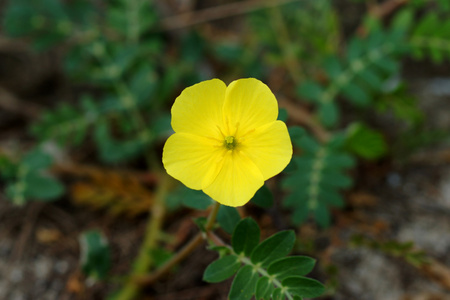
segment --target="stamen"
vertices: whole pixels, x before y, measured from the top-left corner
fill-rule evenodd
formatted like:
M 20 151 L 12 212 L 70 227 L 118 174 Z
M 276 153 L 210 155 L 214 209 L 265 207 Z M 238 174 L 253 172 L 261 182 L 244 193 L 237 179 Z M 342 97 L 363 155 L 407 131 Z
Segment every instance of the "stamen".
M 227 137 L 226 136 L 223 132 L 221 127 L 220 126 L 216 124 L 216 126 L 223 138 Z
M 237 142 L 234 136 L 227 136 L 224 141 L 224 143 L 225 147 L 229 150 L 233 150 L 236 147 L 237 143 Z

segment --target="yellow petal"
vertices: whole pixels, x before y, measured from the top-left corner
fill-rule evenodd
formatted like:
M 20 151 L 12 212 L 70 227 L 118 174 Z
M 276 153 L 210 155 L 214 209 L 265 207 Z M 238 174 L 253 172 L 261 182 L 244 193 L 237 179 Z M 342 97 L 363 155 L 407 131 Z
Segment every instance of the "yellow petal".
M 224 120 L 226 124 L 226 130 L 229 129 L 226 135 L 234 135 L 237 127 L 237 135 L 243 134 L 247 131 L 275 121 L 278 115 L 278 105 L 275 97 L 268 87 L 259 80 L 252 78 L 235 80 L 227 87 L 226 91 L 224 107 Z
M 203 191 L 213 199 L 222 204 L 235 207 L 244 205 L 253 197 L 256 192 L 264 183 L 262 174 L 252 161 L 241 152 L 237 150 L 232 151 L 229 149 L 223 159 L 223 166 L 213 182 L 208 186 L 204 186 Z
M 201 136 L 212 137 L 222 137 L 218 126 L 222 126 L 223 122 L 223 108 L 226 86 L 221 80 L 216 79 L 204 81 L 187 88 L 177 97 L 171 110 L 172 116 L 172 127 L 175 132 L 180 132 L 189 133 Z
M 202 188 L 203 184 L 208 185 L 215 179 L 222 166 L 223 162 L 222 158 L 226 152 L 225 148 L 215 140 L 195 135 L 184 133 L 174 133 L 166 142 L 163 151 L 163 163 L 167 173 L 184 184 L 189 188 L 198 190 Z
M 265 180 L 266 180 L 278 174 L 287 166 L 291 159 L 293 151 L 292 145 L 286 125 L 281 121 L 276 121 L 257 128 L 240 139 L 242 152 L 244 152 L 260 170 Z

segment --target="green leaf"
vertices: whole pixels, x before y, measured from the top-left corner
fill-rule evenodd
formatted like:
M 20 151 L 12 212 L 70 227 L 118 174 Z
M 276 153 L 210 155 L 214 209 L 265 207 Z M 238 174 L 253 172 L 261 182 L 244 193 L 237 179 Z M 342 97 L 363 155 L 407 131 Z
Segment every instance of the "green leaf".
M 308 203 L 304 202 L 305 204 L 303 209 L 298 207 L 296 208 L 291 216 L 292 220 L 295 225 L 298 225 L 304 222 L 308 219 L 309 215 L 309 211 L 306 205 Z
M 194 209 L 203 210 L 207 209 L 213 202 L 213 201 L 209 196 L 205 194 L 201 191 L 188 189 L 185 189 L 185 192 L 181 195 L 182 199 L 182 203 L 186 206 Z
M 160 267 L 162 266 L 174 256 L 173 252 L 163 248 L 155 248 L 157 249 L 152 249 L 150 252 L 150 254 L 155 264 L 155 267 Z
M 326 206 L 320 205 L 313 210 L 314 216 L 318 224 L 319 225 L 323 228 L 326 228 L 330 226 L 331 220 L 330 213 Z
M 291 126 L 287 128 L 290 136 L 292 140 L 298 140 L 302 138 L 305 134 L 306 132 L 304 128 L 297 126 Z
M 251 218 L 245 218 L 238 223 L 233 233 L 232 240 L 232 246 L 235 253 L 239 254 L 243 253 L 247 256 L 250 256 L 252 252 L 258 244 L 260 239 L 260 231 L 259 227 L 255 221 Z
M 263 208 L 269 208 L 273 206 L 273 196 L 271 192 L 267 186 L 263 185 L 256 193 L 251 200 L 252 203 Z
M 0 177 L 5 180 L 11 180 L 15 177 L 18 170 L 18 165 L 17 163 L 12 161 L 9 157 L 0 153 Z
M 65 37 L 58 33 L 48 33 L 46 34 L 41 36 L 35 39 L 31 45 L 33 49 L 37 52 L 41 52 L 45 51 L 62 42 L 63 41 Z
M 277 119 L 282 121 L 285 122 L 287 121 L 288 117 L 288 113 L 286 109 L 282 108 L 280 108 L 279 111 L 278 117 Z
M 405 32 L 409 30 L 414 19 L 414 14 L 412 9 L 403 9 L 403 10 L 396 14 L 391 26 L 396 30 L 400 31 Z
M 255 248 L 251 255 L 251 261 L 255 264 L 260 263 L 262 267 L 266 267 L 272 262 L 277 259 L 287 255 L 292 249 L 294 245 L 295 241 L 295 233 L 291 230 L 286 231 L 282 231 L 277 233 L 265 240 Z
M 321 296 L 325 290 L 325 288 L 319 281 L 312 279 L 304 277 L 298 276 L 290 277 L 283 280 L 282 283 L 283 286 L 288 287 L 288 291 L 301 297 L 309 297 L 309 298 Z
M 325 58 L 324 67 L 326 69 L 327 73 L 331 78 L 336 79 L 342 73 L 342 69 L 343 69 L 342 65 L 338 58 L 334 56 L 331 56 L 326 59 Z
M 343 94 L 347 97 L 356 105 L 361 106 L 365 106 L 369 104 L 371 100 L 371 99 L 367 92 L 360 87 L 360 85 L 358 85 L 352 82 L 349 82 L 346 86 L 342 88 Z
M 3 20 L 2 24 L 4 29 L 7 34 L 13 37 L 19 37 L 28 34 L 33 31 L 38 23 L 42 23 L 46 20 L 42 21 L 43 17 L 37 19 L 32 17 L 39 17 L 35 13 L 33 7 L 24 3 L 15 3 L 11 1 L 11 5 L 7 6 L 4 12 Z
M 222 205 L 219 209 L 218 215 L 217 216 L 217 220 L 220 225 L 227 233 L 232 234 L 235 227 L 240 220 L 240 216 L 236 208 Z
M 354 123 L 348 128 L 347 133 L 346 147 L 351 151 L 356 154 L 366 159 L 375 159 L 379 158 L 384 155 L 387 151 L 387 145 L 385 141 L 384 136 L 379 132 L 370 128 L 363 124 L 359 123 Z
M 327 172 L 323 172 L 322 175 L 322 180 L 319 184 L 323 187 L 345 188 L 351 187 L 350 186 L 352 185 L 353 181 L 351 178 L 342 173 L 337 171 L 338 170 L 328 170 Z
M 363 45 L 361 40 L 357 38 L 353 38 L 350 42 L 347 49 L 347 59 L 348 61 L 352 61 L 356 60 L 361 56 L 362 56 L 364 49 L 363 50 Z
M 118 163 L 135 157 L 142 153 L 146 145 L 150 143 L 153 139 L 153 137 L 149 131 L 142 131 L 136 136 L 122 140 L 117 140 L 111 135 L 109 125 L 106 119 L 98 122 L 95 131 L 95 135 L 94 135 L 100 158 L 107 163 Z
M 383 57 L 382 59 L 375 61 L 374 62 L 375 65 L 383 71 L 389 74 L 392 74 L 396 72 L 399 68 L 399 62 L 389 57 Z
M 327 168 L 334 168 L 332 169 L 341 168 L 349 168 L 354 166 L 355 165 L 355 161 L 353 157 L 347 154 L 343 153 L 337 153 L 330 151 L 326 158 L 325 157 L 325 161 Z
M 230 63 L 234 63 L 238 60 L 243 56 L 243 46 L 237 43 L 233 43 L 227 42 L 229 43 L 216 43 L 213 47 L 214 53 L 216 57 L 222 61 Z
M 16 182 L 8 184 L 5 188 L 5 193 L 7 198 L 15 205 L 23 205 L 26 203 L 27 199 L 25 199 L 24 193 L 24 189 L 22 185 L 23 184 L 20 180 L 19 182 Z
M 96 230 L 93 230 L 82 233 L 79 240 L 80 241 L 81 255 L 80 261 L 83 273 L 87 276 L 96 279 L 96 280 L 105 278 L 110 268 L 111 264 L 110 250 L 106 239 L 100 231 Z
M 255 297 L 258 300 L 262 300 L 260 299 L 266 300 L 270 300 L 275 287 L 273 283 L 269 282 L 269 278 L 264 276 L 259 279 L 256 286 L 256 290 Z
M 131 77 L 129 87 L 138 104 L 144 104 L 151 103 L 152 98 L 157 88 L 158 78 L 157 78 L 153 68 L 150 63 L 141 63 L 138 70 L 135 71 Z
M 60 196 L 64 193 L 64 186 L 58 181 L 54 178 L 49 175 L 41 174 L 34 172 L 30 172 L 25 176 L 24 180 L 25 188 L 24 195 L 27 199 L 31 198 L 39 200 L 52 200 Z
M 285 296 L 283 290 L 281 288 L 277 288 L 273 291 L 272 295 L 272 299 L 275 300 L 284 300 L 285 298 Z
M 309 257 L 303 256 L 292 256 L 290 257 L 282 258 L 274 262 L 268 267 L 267 272 L 271 275 L 277 276 L 277 279 L 282 280 L 288 277 L 293 276 L 300 276 L 305 275 L 312 271 L 315 264 L 315 260 Z
M 367 68 L 367 69 L 362 70 L 359 75 L 374 91 L 378 91 L 381 90 L 384 82 L 382 78 L 382 77 L 373 70 L 371 68 Z
M 307 100 L 309 100 L 315 102 L 318 100 L 323 92 L 323 87 L 320 86 L 320 85 L 313 81 L 304 81 L 302 85 L 298 88 L 298 94 L 302 97 L 303 97 Z
M 339 193 L 335 193 L 334 191 L 330 191 L 326 189 L 322 189 L 319 196 L 321 201 L 331 206 L 340 207 L 344 206 L 344 201 L 342 197 Z
M 39 149 L 35 149 L 30 152 L 29 151 L 23 159 L 21 163 L 29 169 L 32 170 L 40 169 L 49 167 L 52 163 L 52 158 L 47 154 L 43 152 Z
M 312 214 L 321 225 L 328 224 L 330 220 L 328 210 L 330 206 L 335 206 L 339 207 L 343 206 L 344 202 L 339 194 L 340 188 L 347 188 L 351 186 L 354 181 L 345 173 L 345 169 L 352 167 L 355 163 L 353 157 L 343 151 L 345 145 L 346 137 L 343 133 L 334 133 L 326 144 L 320 144 L 312 137 L 306 134 L 296 143 L 302 148 L 303 152 L 301 156 L 295 156 L 292 160 L 295 166 L 282 181 L 282 187 L 291 193 L 285 197 L 282 206 L 292 209 L 291 219 L 296 225 L 307 220 Z
M 253 295 L 254 295 L 256 287 L 257 282 L 259 277 L 258 273 L 254 270 L 252 266 L 248 265 L 240 269 L 233 281 L 229 294 L 229 300 L 250 300 Z
M 335 133 L 330 139 L 327 144 L 327 148 L 331 149 L 334 151 L 342 151 L 342 149 L 344 146 L 346 141 L 346 137 L 345 134 L 341 133 Z
M 236 256 L 232 255 L 228 255 L 230 256 L 225 256 L 211 263 L 206 269 L 203 275 L 203 280 L 209 282 L 220 282 L 230 277 L 236 273 L 240 267 L 241 264 Z
M 198 217 L 193 219 L 194 223 L 198 226 L 201 231 L 205 233 L 206 232 L 206 228 L 205 227 L 207 222 L 207 218 L 205 217 Z
M 322 120 L 323 124 L 329 127 L 336 125 L 337 122 L 339 118 L 339 112 L 337 107 L 335 103 L 333 102 L 326 102 L 319 106 L 319 110 L 318 112 L 320 120 Z
M 59 106 L 51 111 L 44 113 L 40 119 L 31 129 L 32 133 L 41 140 L 46 140 L 51 139 L 56 141 L 61 144 L 67 144 L 76 145 L 80 144 L 83 140 L 91 123 L 95 122 L 99 114 L 95 108 L 94 100 L 87 96 L 81 98 L 84 108 L 84 112 L 77 108 L 64 104 L 59 105 Z
M 162 138 L 166 139 L 169 136 L 174 132 L 171 126 L 171 118 L 170 114 L 166 113 L 162 113 L 160 112 L 159 114 L 152 123 L 151 126 L 157 138 Z
M 308 135 L 303 135 L 301 139 L 295 140 L 294 141 L 300 148 L 306 152 L 313 153 L 314 153 L 319 150 L 321 146 L 319 145 L 320 144 Z

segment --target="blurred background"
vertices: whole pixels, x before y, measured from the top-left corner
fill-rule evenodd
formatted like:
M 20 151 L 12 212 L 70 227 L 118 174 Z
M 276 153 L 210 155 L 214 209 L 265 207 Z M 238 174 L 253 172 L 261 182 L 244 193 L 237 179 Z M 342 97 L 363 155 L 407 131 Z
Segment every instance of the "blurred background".
M 156 200 L 162 174 L 161 151 L 170 133 L 170 105 L 185 87 L 214 77 L 228 84 L 237 78 L 255 77 L 269 85 L 279 101 L 279 118 L 287 122 L 294 145 L 294 158 L 284 173 L 270 180 L 248 205 L 221 216 L 219 233 L 226 241 L 239 217 L 252 216 L 260 225 L 263 238 L 286 228 L 296 229 L 297 241 L 293 254 L 310 255 L 318 260 L 312 275 L 328 287 L 321 299 L 346 300 L 425 300 L 450 299 L 450 67 L 450 0 L 245 0 L 239 1 L 209 0 L 1 0 L 0 13 L 0 299 L 110 299 L 123 285 L 146 234 L 147 223 L 158 216 L 158 237 L 152 249 L 153 270 L 169 258 L 200 230 L 193 219 L 206 216 L 210 201 L 203 193 L 190 191 L 174 181 L 162 202 Z M 231 280 L 211 285 L 202 281 L 203 271 L 218 255 L 201 245 L 170 274 L 145 287 L 140 299 L 226 299 Z

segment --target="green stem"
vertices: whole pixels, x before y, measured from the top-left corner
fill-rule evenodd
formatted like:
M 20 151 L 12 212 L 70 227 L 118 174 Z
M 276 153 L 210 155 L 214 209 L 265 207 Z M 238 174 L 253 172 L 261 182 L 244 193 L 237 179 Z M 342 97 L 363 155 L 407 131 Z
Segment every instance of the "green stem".
M 210 231 L 214 225 L 220 206 L 221 206 L 220 203 L 216 202 L 215 203 L 209 215 L 205 227 L 206 232 Z
M 162 266 L 153 273 L 145 276 L 138 276 L 140 275 L 134 277 L 136 283 L 143 286 L 148 285 L 152 283 L 171 270 L 171 269 L 182 261 L 205 240 L 209 231 L 213 228 L 220 206 L 220 205 L 217 201 L 213 207 L 209 215 L 206 223 L 205 228 L 206 233 L 200 232 L 174 256 Z
M 159 184 L 153 204 L 150 209 L 151 217 L 148 222 L 144 239 L 138 255 L 133 264 L 130 278 L 136 276 L 145 274 L 151 267 L 154 262 L 151 255 L 151 251 L 156 247 L 165 213 L 165 208 L 164 201 L 170 186 L 170 178 L 167 174 L 163 175 Z M 120 290 L 114 300 L 129 300 L 136 299 L 140 291 L 140 286 L 136 284 L 133 280 L 128 280 L 124 287 Z

